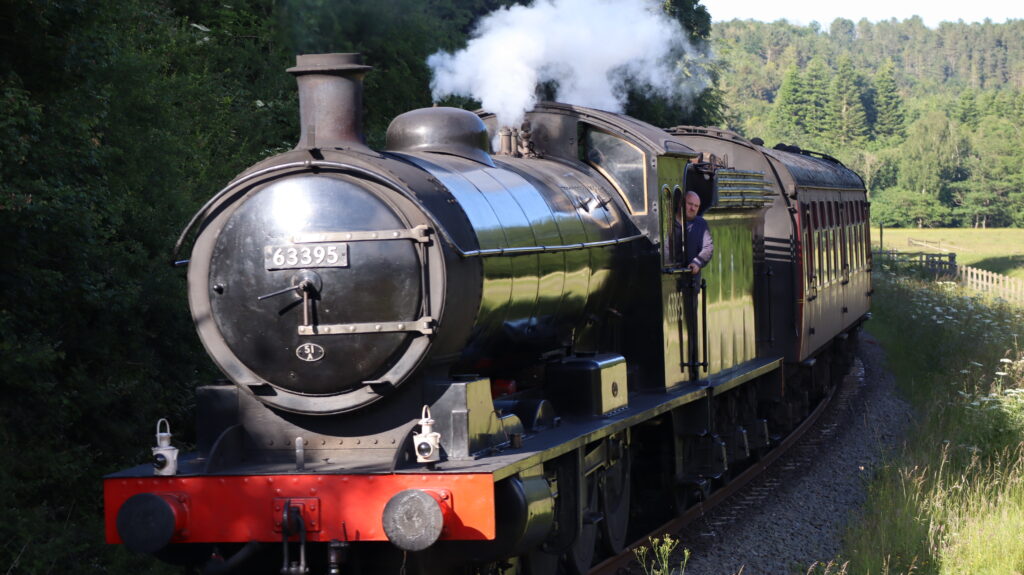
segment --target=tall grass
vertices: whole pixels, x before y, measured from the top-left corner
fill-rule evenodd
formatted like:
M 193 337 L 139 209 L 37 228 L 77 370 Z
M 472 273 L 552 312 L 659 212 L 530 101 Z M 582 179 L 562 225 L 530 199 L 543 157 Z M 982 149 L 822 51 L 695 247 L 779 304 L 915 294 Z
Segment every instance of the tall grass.
M 1024 309 L 985 303 L 979 298 L 966 296 L 954 287 L 919 282 L 876 273 L 875 319 L 869 328 L 884 346 L 901 392 L 913 405 L 916 419 L 902 449 L 877 474 L 868 489 L 868 501 L 845 535 L 843 556 L 850 574 L 1024 574 L 1024 397 L 1024 356 L 1019 342 L 1024 333 Z

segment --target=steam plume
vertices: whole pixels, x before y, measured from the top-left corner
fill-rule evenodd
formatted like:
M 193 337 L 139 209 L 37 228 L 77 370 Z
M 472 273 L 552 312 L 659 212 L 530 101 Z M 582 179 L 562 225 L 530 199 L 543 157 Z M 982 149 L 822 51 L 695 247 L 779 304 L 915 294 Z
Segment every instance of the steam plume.
M 469 96 L 479 100 L 485 109 L 496 114 L 501 125 L 518 126 L 537 100 L 536 88 L 539 83 L 555 82 L 556 100 L 616 112 L 622 111 L 626 98 L 627 82 L 644 85 L 651 91 L 662 96 L 677 98 L 699 93 L 707 84 L 704 74 L 694 74 L 695 61 L 682 26 L 663 11 L 658 0 L 538 0 L 530 6 L 514 6 L 491 13 L 480 20 L 465 49 L 455 53 L 437 52 L 427 59 L 433 71 L 432 90 L 435 101 L 449 95 Z

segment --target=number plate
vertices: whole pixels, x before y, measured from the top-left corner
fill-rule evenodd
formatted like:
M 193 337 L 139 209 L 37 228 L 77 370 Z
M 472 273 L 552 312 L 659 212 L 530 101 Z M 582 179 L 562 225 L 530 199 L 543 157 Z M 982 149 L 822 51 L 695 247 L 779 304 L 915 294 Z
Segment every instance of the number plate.
M 343 242 L 336 243 L 317 243 L 313 244 L 264 246 L 265 266 L 267 270 L 342 267 L 348 267 L 348 244 Z

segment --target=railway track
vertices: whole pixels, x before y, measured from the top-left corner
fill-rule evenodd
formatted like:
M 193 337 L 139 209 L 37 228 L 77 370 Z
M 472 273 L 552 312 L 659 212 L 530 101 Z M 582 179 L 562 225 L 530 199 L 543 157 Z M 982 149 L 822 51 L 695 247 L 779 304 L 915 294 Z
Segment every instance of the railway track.
M 738 520 L 744 511 L 757 509 L 779 485 L 780 479 L 770 477 L 758 482 L 770 468 L 791 472 L 808 466 L 823 446 L 841 430 L 836 418 L 824 418 L 826 414 L 839 412 L 847 408 L 864 383 L 864 366 L 859 356 L 854 362 L 848 374 L 841 381 L 791 434 L 774 449 L 734 478 L 728 484 L 712 493 L 708 499 L 695 505 L 682 514 L 666 522 L 629 544 L 621 554 L 607 559 L 591 569 L 588 575 L 637 575 L 646 573 L 635 557 L 634 550 L 649 545 L 650 538 L 669 534 L 685 541 L 694 523 L 720 507 L 728 507 L 728 512 L 717 514 L 709 524 L 713 529 L 720 529 Z

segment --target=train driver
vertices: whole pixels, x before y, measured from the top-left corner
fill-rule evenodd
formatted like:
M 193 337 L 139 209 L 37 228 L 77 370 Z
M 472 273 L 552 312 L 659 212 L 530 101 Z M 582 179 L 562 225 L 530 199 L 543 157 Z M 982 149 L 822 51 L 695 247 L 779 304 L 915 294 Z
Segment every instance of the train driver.
M 676 250 L 678 265 L 687 269 L 689 273 L 678 278 L 678 288 L 683 298 L 683 320 L 689 335 L 686 352 L 681 350 L 686 363 L 689 367 L 691 379 L 698 379 L 697 370 L 699 366 L 698 351 L 698 297 L 701 287 L 701 271 L 713 257 L 713 240 L 706 220 L 699 215 L 701 203 L 700 195 L 693 191 L 687 191 L 683 202 L 677 210 L 673 228 L 673 236 L 676 242 L 682 240 L 683 245 Z M 680 335 L 681 346 L 684 338 Z
M 700 270 L 710 262 L 714 250 L 713 241 L 708 224 L 703 217 L 699 215 L 701 203 L 701 197 L 694 191 L 688 191 L 685 196 L 685 203 L 677 213 L 674 225 L 674 237 L 682 238 L 682 232 L 685 218 L 685 242 L 683 246 L 683 257 L 680 263 L 689 269 L 693 281 L 692 285 L 699 288 L 700 282 Z

